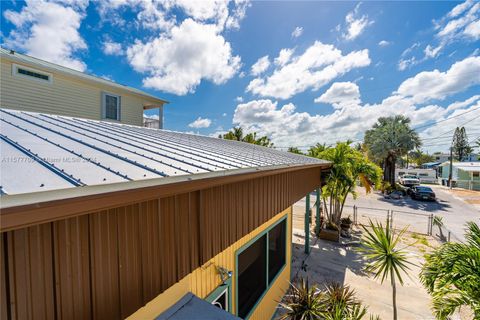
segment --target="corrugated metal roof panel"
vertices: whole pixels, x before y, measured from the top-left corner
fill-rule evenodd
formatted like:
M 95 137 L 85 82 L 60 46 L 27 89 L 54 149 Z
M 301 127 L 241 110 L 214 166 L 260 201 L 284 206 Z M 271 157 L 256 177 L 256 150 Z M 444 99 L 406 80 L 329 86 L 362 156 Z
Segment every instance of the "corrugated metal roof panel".
M 0 109 L 1 165 L 2 177 L 1 181 L 2 193 L 14 194 L 66 188 L 75 186 L 108 184 L 117 182 L 196 174 L 210 172 L 224 171 L 280 165 L 297 165 L 323 163 L 323 161 L 316 159 L 245 143 L 177 132 L 140 127 L 103 121 L 97 121 L 4 109 Z M 31 159 L 28 163 L 17 160 L 22 158 Z

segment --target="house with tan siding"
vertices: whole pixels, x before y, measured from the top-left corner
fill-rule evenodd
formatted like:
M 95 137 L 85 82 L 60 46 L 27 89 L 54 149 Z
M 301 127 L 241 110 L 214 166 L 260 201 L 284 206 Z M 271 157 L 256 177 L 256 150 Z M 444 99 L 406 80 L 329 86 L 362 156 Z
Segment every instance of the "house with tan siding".
M 144 125 L 144 110 L 153 109 L 158 119 L 157 121 L 148 120 L 148 127 L 163 128 L 163 106 L 168 102 L 143 91 L 71 69 L 10 50 L 0 48 L 1 71 L 0 76 L 0 105 L 5 108 L 42 113 L 116 122 L 140 126 Z

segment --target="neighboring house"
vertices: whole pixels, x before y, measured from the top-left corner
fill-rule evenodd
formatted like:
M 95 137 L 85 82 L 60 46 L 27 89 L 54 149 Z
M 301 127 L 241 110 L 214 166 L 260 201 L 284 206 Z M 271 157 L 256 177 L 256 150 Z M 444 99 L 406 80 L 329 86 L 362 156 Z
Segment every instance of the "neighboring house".
M 110 81 L 12 51 L 0 47 L 1 68 L 0 79 L 1 77 L 0 88 L 1 92 L 0 107 L 25 111 L 29 111 L 99 120 L 105 120 L 140 126 L 143 126 L 143 115 L 145 110 L 152 109 L 159 115 L 158 128 L 163 128 L 163 105 L 168 102 L 137 89 L 126 86 Z
M 1 273 L 0 318 L 5 319 L 156 319 L 239 319 L 270 319 L 289 286 L 291 268 L 292 234 L 292 205 L 311 191 L 321 187 L 321 176 L 331 165 L 325 161 L 246 143 L 93 120 L 0 109 L 1 228 Z
M 396 181 L 398 181 L 400 176 L 407 175 L 412 175 L 417 176 L 420 181 L 420 183 L 437 183 L 437 175 L 436 170 L 432 169 L 408 168 L 410 169 L 396 169 Z
M 454 186 L 467 189 L 474 190 L 480 190 L 480 162 L 453 162 L 452 167 L 452 179 Z M 449 176 L 450 168 L 450 162 L 447 161 L 441 164 L 438 169 L 439 171 L 439 178 L 443 185 L 448 185 Z
M 439 162 L 442 163 L 450 160 L 450 154 L 448 153 L 434 153 L 433 156 L 435 158 L 435 162 Z M 466 156 L 467 157 L 463 160 L 467 162 L 472 161 L 479 161 L 480 159 L 479 154 L 473 153 Z

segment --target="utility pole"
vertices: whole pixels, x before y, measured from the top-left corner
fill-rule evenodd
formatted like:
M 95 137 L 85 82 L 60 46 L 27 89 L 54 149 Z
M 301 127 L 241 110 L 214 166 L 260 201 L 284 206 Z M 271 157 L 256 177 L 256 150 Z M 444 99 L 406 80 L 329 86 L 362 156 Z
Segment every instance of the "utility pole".
M 453 163 L 453 146 L 451 146 L 450 149 L 450 158 L 449 175 L 449 188 L 452 189 L 452 179 Z

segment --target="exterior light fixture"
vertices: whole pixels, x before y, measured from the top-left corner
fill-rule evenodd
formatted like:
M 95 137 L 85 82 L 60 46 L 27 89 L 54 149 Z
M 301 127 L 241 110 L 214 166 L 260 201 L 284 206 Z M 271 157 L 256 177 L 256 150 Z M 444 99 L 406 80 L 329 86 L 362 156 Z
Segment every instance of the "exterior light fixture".
M 230 271 L 227 269 L 223 267 L 217 266 L 217 271 L 219 274 L 223 285 L 226 281 L 232 277 L 232 271 Z

